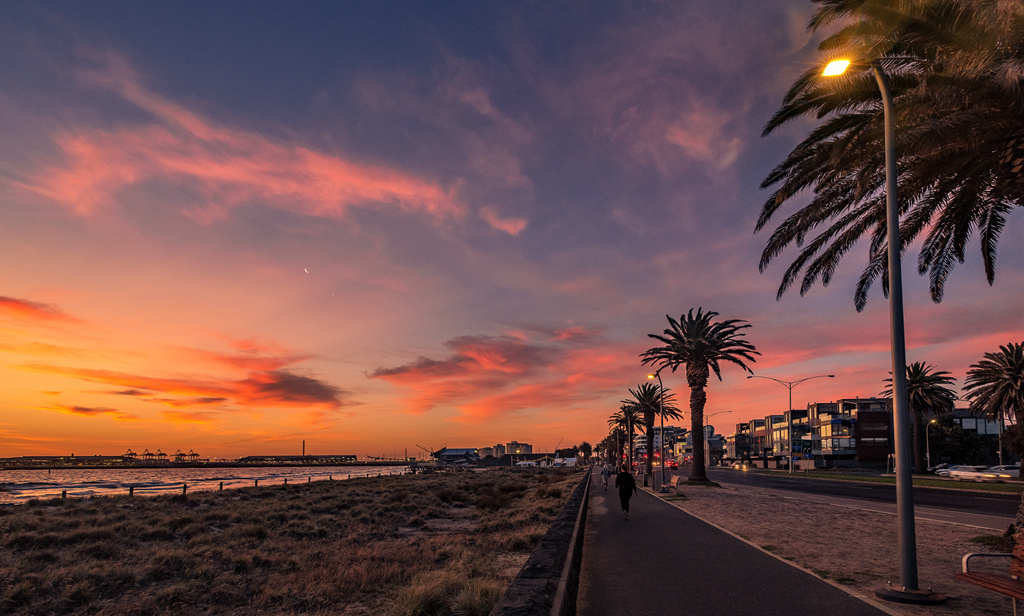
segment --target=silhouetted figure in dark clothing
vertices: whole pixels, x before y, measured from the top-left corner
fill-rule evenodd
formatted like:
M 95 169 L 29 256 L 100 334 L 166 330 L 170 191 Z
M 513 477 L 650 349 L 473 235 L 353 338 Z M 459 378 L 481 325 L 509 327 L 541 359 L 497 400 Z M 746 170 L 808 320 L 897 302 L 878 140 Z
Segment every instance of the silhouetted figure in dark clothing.
M 633 476 L 624 465 L 616 476 L 615 485 L 618 488 L 621 506 L 626 520 L 629 520 L 629 502 L 633 494 L 638 492 L 636 482 Z

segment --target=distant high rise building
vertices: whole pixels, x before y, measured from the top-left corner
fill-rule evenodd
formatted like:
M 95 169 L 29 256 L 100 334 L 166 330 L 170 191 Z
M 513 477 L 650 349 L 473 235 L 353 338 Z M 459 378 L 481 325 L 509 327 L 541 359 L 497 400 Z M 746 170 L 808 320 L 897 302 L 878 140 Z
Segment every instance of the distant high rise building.
M 504 444 L 495 444 L 492 449 L 493 449 L 493 454 L 495 458 L 500 458 L 506 454 L 506 448 Z
M 532 445 L 525 443 L 520 443 L 516 441 L 512 441 L 506 445 L 506 454 L 532 454 L 533 450 Z

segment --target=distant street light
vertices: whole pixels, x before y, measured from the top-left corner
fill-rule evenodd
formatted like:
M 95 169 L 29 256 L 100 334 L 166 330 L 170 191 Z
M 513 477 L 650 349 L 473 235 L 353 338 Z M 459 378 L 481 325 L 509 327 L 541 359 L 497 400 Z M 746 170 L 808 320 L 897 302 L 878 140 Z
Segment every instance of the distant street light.
M 702 429 L 705 446 L 704 448 L 705 454 L 705 464 L 709 467 L 711 463 L 710 458 L 710 452 L 708 442 L 707 428 L 708 426 L 708 420 L 712 417 L 718 414 L 727 414 L 732 412 L 731 410 L 729 411 L 721 411 L 708 415 L 704 415 L 703 420 L 704 420 Z
M 662 380 L 660 376 L 660 372 L 663 367 L 658 369 L 654 374 L 647 375 L 648 379 L 657 378 L 659 383 L 659 402 L 661 419 L 660 448 L 661 474 L 661 484 L 658 492 L 666 492 L 665 469 L 666 464 L 665 455 L 665 443 L 664 420 L 664 389 Z
M 792 390 L 796 385 L 809 380 L 817 378 L 834 378 L 834 375 L 818 375 L 801 379 L 794 381 L 785 381 L 771 377 L 756 375 L 748 375 L 747 379 L 756 378 L 761 378 L 774 381 L 786 387 L 789 391 L 789 404 L 787 413 L 788 419 L 788 432 L 787 461 L 788 469 L 790 474 L 794 474 L 793 453 L 793 441 L 792 402 Z M 810 427 L 810 418 L 808 413 L 808 427 Z
M 931 424 L 935 424 L 937 421 L 937 419 L 931 419 L 926 425 L 926 470 L 931 470 L 930 451 L 930 434 L 929 430 Z

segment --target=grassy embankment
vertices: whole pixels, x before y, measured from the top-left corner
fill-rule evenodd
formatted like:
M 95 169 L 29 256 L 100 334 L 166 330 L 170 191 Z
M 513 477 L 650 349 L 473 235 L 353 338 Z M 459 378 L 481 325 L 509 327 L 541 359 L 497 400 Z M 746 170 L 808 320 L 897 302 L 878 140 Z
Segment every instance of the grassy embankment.
M 0 508 L 0 613 L 14 615 L 59 614 L 295 614 L 350 615 L 487 614 L 527 558 L 581 477 L 580 472 L 523 470 L 429 474 L 319 482 L 159 497 L 119 497 L 36 501 Z

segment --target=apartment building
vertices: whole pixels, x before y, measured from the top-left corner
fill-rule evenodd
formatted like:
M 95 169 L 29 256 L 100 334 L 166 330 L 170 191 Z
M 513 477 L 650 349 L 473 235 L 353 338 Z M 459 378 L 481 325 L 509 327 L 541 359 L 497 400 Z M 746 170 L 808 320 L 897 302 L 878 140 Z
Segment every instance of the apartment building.
M 505 454 L 533 454 L 533 449 L 532 445 L 525 443 L 520 443 L 516 441 L 510 441 L 505 447 Z
M 830 468 L 840 466 L 883 465 L 892 451 L 892 434 L 891 413 L 886 398 L 857 398 L 825 403 L 812 403 L 807 407 L 810 414 L 811 452 L 819 467 Z

